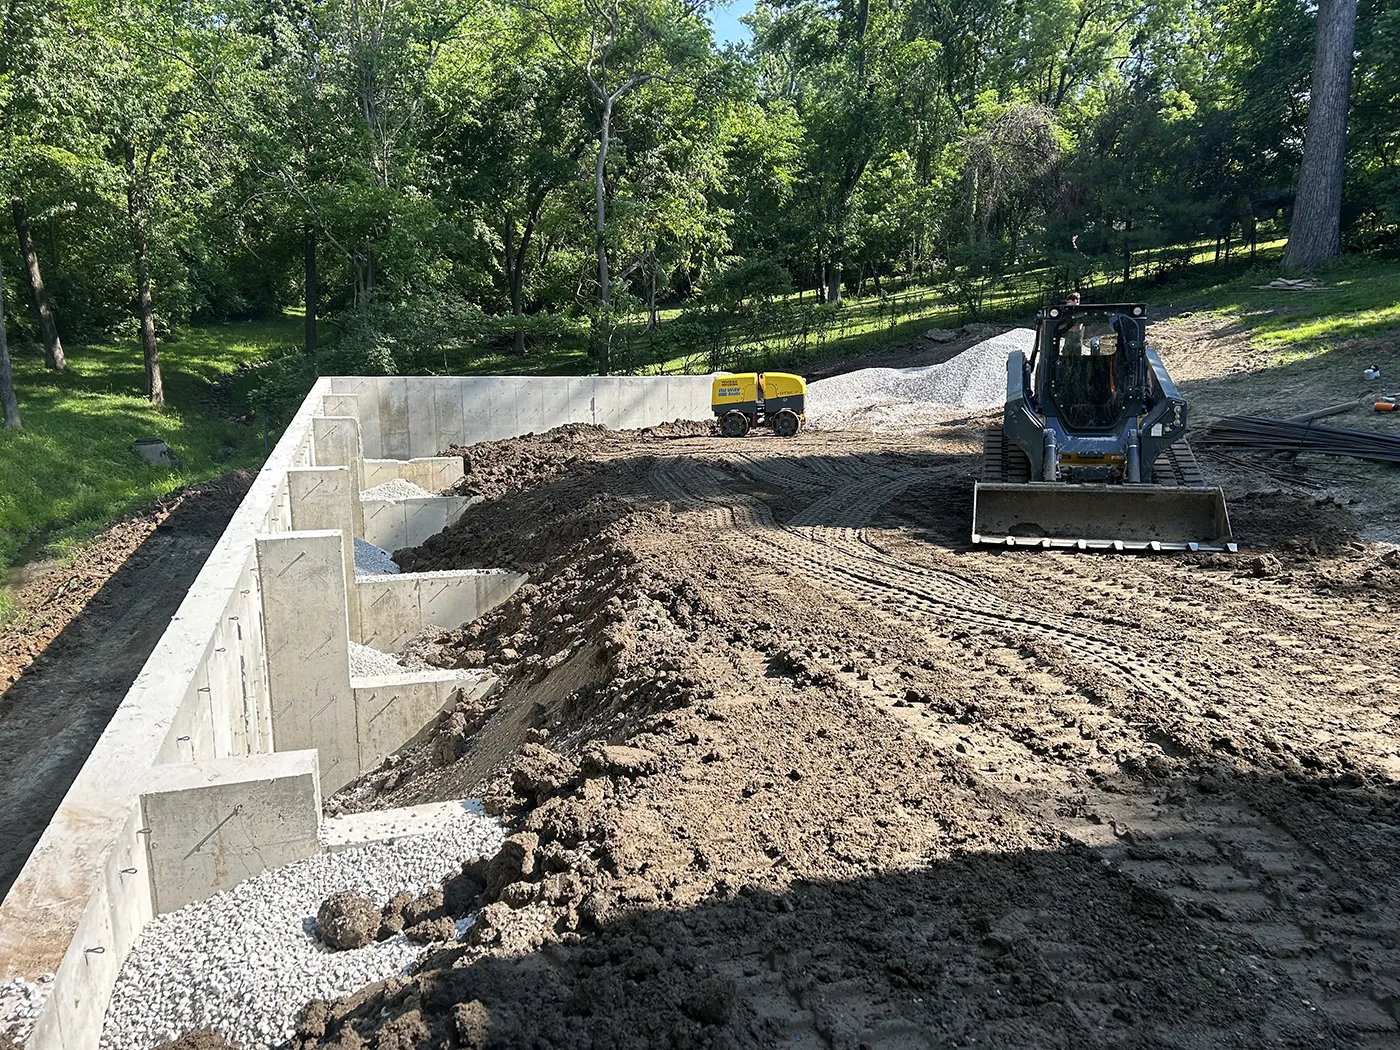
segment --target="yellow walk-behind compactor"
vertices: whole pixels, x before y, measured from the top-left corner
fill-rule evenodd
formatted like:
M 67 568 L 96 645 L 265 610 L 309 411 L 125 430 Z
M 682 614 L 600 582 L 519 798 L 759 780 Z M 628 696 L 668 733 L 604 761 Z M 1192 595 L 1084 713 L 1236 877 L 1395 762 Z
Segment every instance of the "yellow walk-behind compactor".
M 805 420 L 806 380 L 799 376 L 781 372 L 722 374 L 714 379 L 712 387 L 712 410 L 720 422 L 721 433 L 727 437 L 744 437 L 753 427 L 769 427 L 777 436 L 790 437 L 796 434 Z
M 1185 439 L 1187 407 L 1155 352 L 1145 344 L 1146 310 L 1144 304 L 1079 304 L 1046 307 L 1037 315 L 1036 340 L 1029 358 L 1020 350 L 1009 354 L 1003 426 L 990 428 L 985 436 L 982 481 L 975 486 L 972 541 L 983 544 L 1113 550 L 1236 551 L 1222 490 L 1208 485 Z

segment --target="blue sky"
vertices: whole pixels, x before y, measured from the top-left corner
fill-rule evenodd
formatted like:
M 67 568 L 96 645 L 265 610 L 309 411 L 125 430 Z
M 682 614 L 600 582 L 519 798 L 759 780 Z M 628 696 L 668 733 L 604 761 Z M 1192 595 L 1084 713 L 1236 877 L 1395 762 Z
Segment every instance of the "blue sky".
M 717 44 L 722 45 L 731 42 L 747 42 L 752 38 L 749 30 L 738 21 L 740 17 L 752 11 L 755 0 L 732 0 L 727 6 L 715 6 L 710 15 Z

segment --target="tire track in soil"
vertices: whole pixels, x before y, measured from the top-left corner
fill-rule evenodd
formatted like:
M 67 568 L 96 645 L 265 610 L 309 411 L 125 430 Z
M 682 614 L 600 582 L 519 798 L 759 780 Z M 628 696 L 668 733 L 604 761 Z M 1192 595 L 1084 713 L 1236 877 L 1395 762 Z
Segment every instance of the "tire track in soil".
M 896 706 L 870 689 L 865 693 L 944 752 L 964 752 L 963 764 L 991 789 L 1076 842 L 1096 850 L 1138 886 L 1145 910 L 1190 917 L 1210 941 L 1255 945 L 1259 979 L 1294 988 L 1354 1047 L 1394 1046 L 1400 990 L 1399 910 L 1375 904 L 1361 921 L 1331 906 L 1339 899 L 1365 899 L 1364 885 L 1286 827 L 1288 819 L 1236 791 L 1226 800 L 1119 775 L 1094 780 L 1075 763 L 1057 758 L 1082 752 L 1081 724 L 1099 723 L 1098 737 L 1142 740 L 1144 724 L 1133 712 L 1146 696 L 1166 707 L 1187 699 L 1192 687 L 1180 679 L 1179 655 L 1136 651 L 1129 631 L 1109 641 L 1089 618 L 1048 613 L 997 597 L 973 579 L 896 558 L 870 543 L 862 527 L 910 485 L 909 473 L 884 469 L 878 455 L 821 458 L 816 472 L 747 450 L 736 456 L 661 459 L 648 477 L 652 488 L 681 512 L 696 515 L 718 536 L 732 535 L 737 548 L 798 569 L 823 588 L 923 631 L 952 624 L 992 641 L 1022 647 L 1022 658 L 999 672 L 1010 680 L 1036 671 L 1062 677 L 1042 659 L 1025 660 L 1023 642 L 1042 642 L 1112 677 L 1125 691 L 1124 711 L 1086 698 L 1068 681 L 1053 704 L 1029 705 L 1011 727 L 965 724 Z M 785 525 L 777 525 L 767 504 L 730 490 L 715 496 L 715 469 L 725 467 L 805 498 L 826 489 Z M 1324 622 L 1326 610 L 1308 599 L 1261 603 L 1255 598 L 1244 615 L 1265 618 L 1276 632 L 1297 616 Z M 1286 715 L 1304 734 L 1325 732 L 1318 715 L 1304 702 L 1285 701 Z M 1357 718 L 1369 709 L 1333 705 L 1330 714 Z M 1241 685 L 1260 690 L 1265 676 L 1251 670 Z M 1349 742 L 1364 746 L 1368 738 L 1356 734 Z

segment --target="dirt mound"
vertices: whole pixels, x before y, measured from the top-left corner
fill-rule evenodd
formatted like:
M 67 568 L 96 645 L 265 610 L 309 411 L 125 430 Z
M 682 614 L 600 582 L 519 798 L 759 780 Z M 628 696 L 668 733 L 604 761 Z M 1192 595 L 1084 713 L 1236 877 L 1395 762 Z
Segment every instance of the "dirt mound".
M 481 495 L 493 500 L 505 493 L 529 488 L 587 462 L 592 455 L 614 447 L 632 449 L 637 443 L 664 442 L 680 438 L 709 436 L 717 432 L 714 422 L 678 420 L 637 431 L 611 431 L 606 426 L 587 424 L 568 424 L 543 433 L 505 441 L 485 442 L 466 447 L 452 445 L 441 455 L 463 457 L 465 476 L 453 489 L 458 495 Z
M 443 889 L 442 911 L 475 920 L 465 944 L 434 954 L 416 974 L 310 1010 L 294 1045 L 304 1050 L 416 1041 L 477 1046 L 752 1046 L 804 1040 L 832 1046 L 899 1045 L 1383 1045 L 1396 1024 L 1382 1003 L 1400 951 L 1383 931 L 1396 925 L 1400 760 L 1385 729 L 1400 696 L 1380 668 L 1396 620 L 1393 553 L 1357 544 L 1286 545 L 1344 523 L 1343 507 L 1264 498 L 1244 504 L 1279 547 L 1220 560 L 971 551 L 962 543 L 976 434 L 951 431 L 918 441 L 804 434 L 787 442 L 629 439 L 588 433 L 575 462 L 474 508 L 453 529 L 399 558 L 418 568 L 514 565 L 532 573 L 516 598 L 473 625 L 421 639 L 416 651 L 435 666 L 493 667 L 504 686 L 490 701 L 444 716 L 427 740 L 370 777 L 374 806 L 480 795 L 512 824 L 502 854 Z M 534 453 L 535 440 L 478 453 L 487 468 Z M 1350 978 L 1325 965 L 1314 944 L 1366 961 Z

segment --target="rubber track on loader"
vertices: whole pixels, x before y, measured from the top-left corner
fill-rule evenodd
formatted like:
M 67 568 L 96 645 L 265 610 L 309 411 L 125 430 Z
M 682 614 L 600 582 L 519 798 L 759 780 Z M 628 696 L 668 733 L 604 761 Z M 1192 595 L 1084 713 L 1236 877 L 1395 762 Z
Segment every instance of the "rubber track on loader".
M 1029 483 L 1031 471 L 1029 460 L 1021 448 L 1007 439 L 1001 426 L 990 426 L 984 434 L 983 461 L 981 477 L 982 482 L 1009 483 Z
M 984 483 L 1025 483 L 1030 481 L 1031 468 L 1028 458 L 1020 447 L 1006 438 L 1002 426 L 991 426 L 984 432 L 983 455 L 981 479 Z M 1155 465 L 1155 484 L 1165 487 L 1205 487 L 1208 483 L 1193 452 L 1184 439 L 1173 444 L 1160 454 Z

